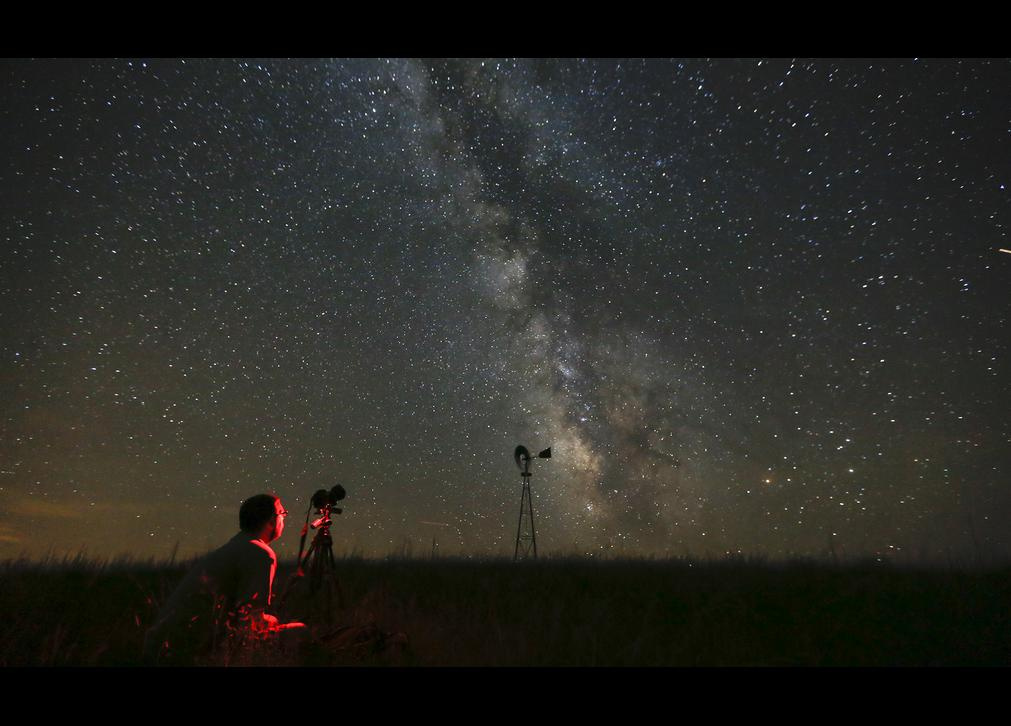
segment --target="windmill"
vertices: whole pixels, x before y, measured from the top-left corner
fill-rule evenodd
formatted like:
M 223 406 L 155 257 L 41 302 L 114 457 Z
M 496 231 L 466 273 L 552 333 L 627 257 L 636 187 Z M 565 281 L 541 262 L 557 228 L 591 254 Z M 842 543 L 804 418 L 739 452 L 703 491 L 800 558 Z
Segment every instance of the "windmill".
M 521 502 L 514 557 L 514 562 L 531 556 L 537 558 L 536 536 L 535 532 L 530 485 L 530 466 L 533 458 L 528 450 L 523 445 L 518 445 L 514 452 L 514 459 L 521 472 L 522 486 Z M 551 458 L 551 448 L 549 447 L 538 454 L 536 458 Z

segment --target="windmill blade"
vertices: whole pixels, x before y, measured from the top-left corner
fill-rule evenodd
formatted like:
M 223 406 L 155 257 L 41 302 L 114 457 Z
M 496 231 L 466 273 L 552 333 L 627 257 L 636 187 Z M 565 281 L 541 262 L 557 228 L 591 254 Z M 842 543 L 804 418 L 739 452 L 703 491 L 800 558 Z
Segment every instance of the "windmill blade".
M 515 448 L 514 454 L 514 458 L 518 467 L 522 471 L 526 470 L 528 463 L 532 458 L 529 452 L 525 446 L 519 445 Z

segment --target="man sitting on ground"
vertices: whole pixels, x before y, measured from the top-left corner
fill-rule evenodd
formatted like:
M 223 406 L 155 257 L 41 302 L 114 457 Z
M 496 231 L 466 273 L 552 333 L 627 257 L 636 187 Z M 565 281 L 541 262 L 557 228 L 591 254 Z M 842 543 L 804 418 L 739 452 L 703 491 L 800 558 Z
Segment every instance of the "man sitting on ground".
M 185 663 L 207 654 L 228 640 L 236 645 L 287 629 L 305 627 L 300 623 L 280 624 L 276 617 L 266 612 L 272 601 L 272 587 L 277 565 L 276 555 L 269 545 L 281 536 L 287 513 L 278 497 L 268 494 L 260 494 L 249 498 L 241 505 L 239 513 L 240 532 L 224 545 L 201 559 L 185 577 L 161 610 L 155 623 L 145 636 L 145 657 L 149 662 L 168 663 Z

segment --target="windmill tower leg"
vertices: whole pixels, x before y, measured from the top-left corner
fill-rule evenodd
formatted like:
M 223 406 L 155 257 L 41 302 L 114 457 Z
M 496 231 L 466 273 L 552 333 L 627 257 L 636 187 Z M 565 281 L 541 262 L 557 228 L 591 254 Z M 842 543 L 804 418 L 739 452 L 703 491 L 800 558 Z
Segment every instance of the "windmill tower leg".
M 526 489 L 530 528 L 530 538 L 533 554 L 533 558 L 537 560 L 537 551 L 536 536 L 534 524 L 534 518 L 532 506 L 532 497 L 529 485 L 529 479 L 526 480 L 528 485 Z
M 523 472 L 523 484 L 515 550 L 514 551 L 514 562 L 521 558 L 525 558 L 530 555 L 531 549 L 535 560 L 537 556 L 536 539 L 534 525 L 532 505 L 532 499 L 529 481 L 530 473 Z M 529 532 L 524 531 L 524 517 L 528 517 L 529 525 Z

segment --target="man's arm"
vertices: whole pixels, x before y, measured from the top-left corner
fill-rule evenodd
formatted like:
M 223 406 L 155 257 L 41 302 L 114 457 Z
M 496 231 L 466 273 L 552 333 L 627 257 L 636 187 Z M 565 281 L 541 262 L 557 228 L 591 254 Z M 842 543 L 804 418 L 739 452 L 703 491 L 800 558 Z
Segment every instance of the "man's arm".
M 272 587 L 276 572 L 276 556 L 271 548 L 254 540 L 251 561 L 245 573 L 244 591 L 241 602 L 245 604 L 252 629 L 259 632 L 265 631 L 270 632 L 306 626 L 301 623 L 280 623 L 277 617 L 265 611 L 272 603 Z

